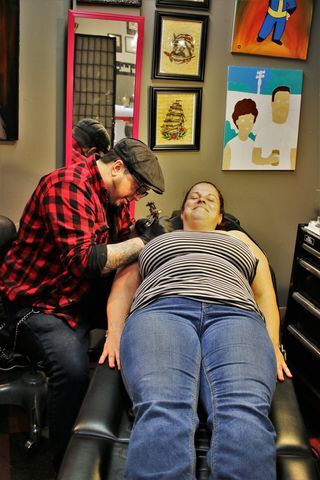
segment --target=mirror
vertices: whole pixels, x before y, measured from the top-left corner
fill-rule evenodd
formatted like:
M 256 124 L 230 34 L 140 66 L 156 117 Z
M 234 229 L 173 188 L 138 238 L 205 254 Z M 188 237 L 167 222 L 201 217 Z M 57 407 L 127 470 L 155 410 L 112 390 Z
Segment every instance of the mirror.
M 71 162 L 72 150 L 72 127 L 79 120 L 86 117 L 95 118 L 101 122 L 107 129 L 111 137 L 113 144 L 125 136 L 138 137 L 140 94 L 144 21 L 143 17 L 138 16 L 69 10 L 68 15 L 67 66 L 66 99 L 66 166 Z

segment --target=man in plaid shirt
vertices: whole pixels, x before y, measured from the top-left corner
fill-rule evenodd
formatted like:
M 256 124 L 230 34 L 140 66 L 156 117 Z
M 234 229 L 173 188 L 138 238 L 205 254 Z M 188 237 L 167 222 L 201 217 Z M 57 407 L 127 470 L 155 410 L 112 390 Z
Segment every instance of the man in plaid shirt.
M 104 126 L 97 120 L 89 118 L 84 118 L 77 123 L 73 128 L 72 135 L 72 163 L 75 163 L 84 159 L 84 157 L 99 156 L 103 156 L 110 148 L 110 138 L 108 133 Z
M 8 253 L 0 270 L 0 291 L 8 310 L 8 329 L 29 356 L 43 362 L 48 379 L 48 407 L 49 429 L 55 455 L 55 467 L 58 469 L 89 380 L 89 368 L 87 352 L 89 331 L 97 325 L 97 321 L 106 329 L 106 299 L 116 269 L 135 260 L 146 242 L 159 233 L 153 224 L 140 236 L 129 238 L 133 223 L 129 214 L 129 203 L 133 200 L 139 201 L 151 189 L 160 194 L 164 192 L 164 179 L 157 158 L 146 145 L 138 140 L 126 138 L 117 143 L 106 155 L 96 161 L 92 157 L 68 167 L 58 169 L 42 178 L 27 204 L 22 215 L 17 239 Z M 114 353 L 110 345 L 110 357 Z

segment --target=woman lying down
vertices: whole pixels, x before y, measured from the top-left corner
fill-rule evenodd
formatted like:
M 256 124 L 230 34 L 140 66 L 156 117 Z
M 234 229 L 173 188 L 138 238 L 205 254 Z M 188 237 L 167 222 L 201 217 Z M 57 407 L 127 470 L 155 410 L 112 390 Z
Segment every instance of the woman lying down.
M 200 182 L 191 187 L 184 200 L 181 214 L 183 229 L 161 235 L 149 242 L 140 254 L 139 263 L 131 264 L 118 272 L 107 307 L 109 333 L 99 363 L 103 363 L 108 356 L 109 366 L 121 368 L 124 383 L 133 403 L 135 419 L 128 452 L 125 479 L 130 480 L 154 479 L 179 480 L 195 479 L 195 454 L 194 437 L 199 422 L 197 413 L 198 401 L 203 404 L 207 417 L 207 424 L 212 433 L 211 443 L 207 458 L 211 479 L 238 480 L 276 480 L 275 432 L 268 415 L 277 378 L 282 380 L 291 374 L 279 349 L 279 315 L 268 262 L 264 254 L 246 234 L 240 231 L 226 231 L 222 230 L 224 210 L 223 199 L 219 190 L 210 182 Z

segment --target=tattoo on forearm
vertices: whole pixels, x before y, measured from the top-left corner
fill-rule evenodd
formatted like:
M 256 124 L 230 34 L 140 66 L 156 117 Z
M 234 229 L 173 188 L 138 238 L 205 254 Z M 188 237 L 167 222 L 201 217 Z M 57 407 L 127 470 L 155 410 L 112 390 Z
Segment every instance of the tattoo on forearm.
M 116 244 L 107 245 L 107 261 L 103 269 L 102 274 L 106 274 L 118 268 L 127 264 L 131 263 L 136 260 L 139 254 L 143 247 L 142 241 L 138 238 L 134 238 L 129 240 Z

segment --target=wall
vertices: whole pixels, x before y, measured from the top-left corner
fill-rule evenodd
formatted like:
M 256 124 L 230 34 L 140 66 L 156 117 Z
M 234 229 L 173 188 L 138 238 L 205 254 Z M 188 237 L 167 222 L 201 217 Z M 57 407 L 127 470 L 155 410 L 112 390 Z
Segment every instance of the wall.
M 64 144 L 64 104 L 65 76 L 64 62 L 65 50 L 65 30 L 67 10 L 69 3 L 64 0 L 21 0 L 20 5 L 20 52 L 19 75 L 19 140 L 15 142 L 0 142 L 0 211 L 17 221 L 20 217 L 21 211 L 40 177 L 62 163 Z
M 155 0 L 144 0 L 140 12 L 146 18 L 145 31 L 142 87 L 141 91 L 140 138 L 147 142 L 149 125 L 148 86 L 203 86 L 203 101 L 200 152 L 162 152 L 158 154 L 166 179 L 166 192 L 164 196 L 150 195 L 165 214 L 179 207 L 184 193 L 188 186 L 201 179 L 213 181 L 221 188 L 226 199 L 226 209 L 241 218 L 242 224 L 265 249 L 276 272 L 281 306 L 286 303 L 297 224 L 315 217 L 317 210 L 320 215 L 319 108 L 319 85 L 320 73 L 318 47 L 320 43 L 319 33 L 320 11 L 319 2 L 315 2 L 315 6 L 308 58 L 307 62 L 249 55 L 235 55 L 230 53 L 234 4 L 234 0 L 211 0 L 211 5 L 205 78 L 204 83 L 151 80 L 152 50 L 154 23 Z M 0 211 L 17 221 L 27 199 L 41 176 L 63 162 L 64 136 L 64 79 L 66 11 L 71 2 L 64 0 L 21 0 L 20 90 L 20 135 L 18 143 L 0 143 Z M 226 92 L 227 65 L 257 66 L 305 70 L 298 149 L 297 168 L 295 172 L 225 172 L 221 170 Z M 142 200 L 136 209 L 136 217 L 146 215 L 146 201 Z M 117 8 L 120 13 L 139 14 L 139 9 Z M 115 11 L 109 7 L 96 8 L 105 12 Z
M 276 58 L 230 54 L 234 8 L 235 1 L 231 0 L 212 0 L 211 3 L 205 78 L 203 93 L 201 137 L 201 150 L 197 152 L 162 152 L 158 154 L 166 179 L 166 193 L 162 198 L 154 194 L 153 198 L 164 213 L 179 207 L 184 193 L 188 186 L 199 180 L 204 179 L 215 182 L 221 189 L 226 200 L 226 209 L 240 218 L 242 224 L 266 251 L 277 276 L 280 304 L 285 305 L 289 283 L 296 231 L 298 222 L 307 222 L 320 213 L 319 108 L 319 82 L 320 78 L 319 57 L 319 48 L 320 36 L 318 27 L 320 20 L 320 2 L 315 2 L 312 30 L 307 61 L 287 60 Z M 226 93 L 227 65 L 256 66 L 304 70 L 303 91 L 298 146 L 297 167 L 295 172 L 226 172 L 221 170 Z M 201 83 L 151 80 L 152 48 L 145 48 L 144 52 L 142 93 L 141 102 L 140 138 L 145 141 L 148 137 L 148 86 L 199 86 Z M 141 12 L 147 19 L 145 27 L 145 45 L 150 45 L 153 37 L 154 21 L 154 1 L 143 1 Z M 137 204 L 137 216 L 145 215 L 146 209 L 142 201 Z M 171 9 L 171 13 L 180 11 Z

